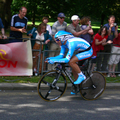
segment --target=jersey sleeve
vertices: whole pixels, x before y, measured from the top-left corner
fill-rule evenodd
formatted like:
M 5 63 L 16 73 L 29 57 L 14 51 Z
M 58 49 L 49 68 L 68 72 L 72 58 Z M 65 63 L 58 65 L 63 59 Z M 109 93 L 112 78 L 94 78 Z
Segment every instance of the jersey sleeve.
M 11 19 L 11 27 L 15 27 L 14 24 L 14 20 L 15 16 L 13 15 Z
M 65 51 L 66 49 L 62 46 L 61 45 L 61 50 L 59 55 L 54 57 L 49 57 L 49 59 L 52 59 L 50 60 L 54 59 L 55 60 L 60 59 L 64 57 Z
M 73 55 L 74 51 L 75 51 L 75 47 L 73 42 L 67 44 L 70 44 L 67 46 L 69 46 L 67 54 L 65 58 L 55 59 L 53 57 L 52 61 L 60 63 L 68 63 Z M 65 49 L 61 50 L 63 49 L 61 48 L 60 56 L 61 54 L 63 56 L 65 52 Z M 64 51 L 63 52 L 63 50 L 64 50 Z

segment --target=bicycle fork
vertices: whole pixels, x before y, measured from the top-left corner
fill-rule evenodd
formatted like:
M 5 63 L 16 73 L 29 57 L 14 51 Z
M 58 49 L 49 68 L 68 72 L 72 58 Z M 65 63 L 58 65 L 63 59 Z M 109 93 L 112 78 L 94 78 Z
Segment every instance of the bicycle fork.
M 61 71 L 59 71 L 59 73 L 53 81 L 52 84 L 52 88 L 56 88 L 55 87 L 58 89 L 60 88 L 57 88 L 56 84 L 59 79 L 59 78 L 61 75 Z

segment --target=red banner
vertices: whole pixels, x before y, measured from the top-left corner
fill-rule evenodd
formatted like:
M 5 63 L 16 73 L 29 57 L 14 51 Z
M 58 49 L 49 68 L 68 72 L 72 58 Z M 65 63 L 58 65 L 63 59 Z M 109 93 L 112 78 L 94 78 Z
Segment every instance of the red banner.
M 27 42 L 20 42 L 5 44 L 0 44 L 0 76 L 28 76 L 32 75 L 33 71 L 32 73 L 32 54 L 31 43 L 29 39 Z

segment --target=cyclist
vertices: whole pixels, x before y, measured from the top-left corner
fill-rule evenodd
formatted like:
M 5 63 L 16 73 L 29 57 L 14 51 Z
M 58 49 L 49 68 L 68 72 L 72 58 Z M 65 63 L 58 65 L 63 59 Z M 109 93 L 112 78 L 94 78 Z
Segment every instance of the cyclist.
M 61 48 L 60 54 L 58 56 L 52 57 L 47 58 L 45 62 L 48 62 L 50 64 L 54 64 L 55 62 L 60 63 L 68 63 L 72 69 L 73 75 L 76 81 L 75 80 L 74 84 L 80 84 L 84 79 L 85 81 L 86 77 L 82 72 L 80 69 L 81 68 L 77 65 L 77 61 L 78 62 L 82 60 L 87 59 L 92 56 L 93 52 L 92 48 L 88 42 L 81 38 L 75 37 L 72 35 L 73 34 L 68 32 L 61 30 L 63 31 L 59 31 L 55 34 L 55 38 L 56 42 Z M 64 57 L 64 55 L 66 51 L 67 48 L 68 50 L 66 57 Z M 74 52 L 77 51 L 77 54 L 74 55 Z

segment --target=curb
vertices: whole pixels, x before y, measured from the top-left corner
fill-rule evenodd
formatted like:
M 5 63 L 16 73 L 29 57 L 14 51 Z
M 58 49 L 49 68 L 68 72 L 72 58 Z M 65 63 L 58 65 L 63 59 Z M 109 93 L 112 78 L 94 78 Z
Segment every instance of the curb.
M 0 90 L 37 90 L 37 83 L 0 83 Z
M 0 90 L 37 90 L 37 87 L 38 83 L 0 83 Z M 106 89 L 120 89 L 120 83 L 107 83 L 106 85 Z M 71 84 L 68 84 L 67 87 L 67 89 L 71 89 Z

